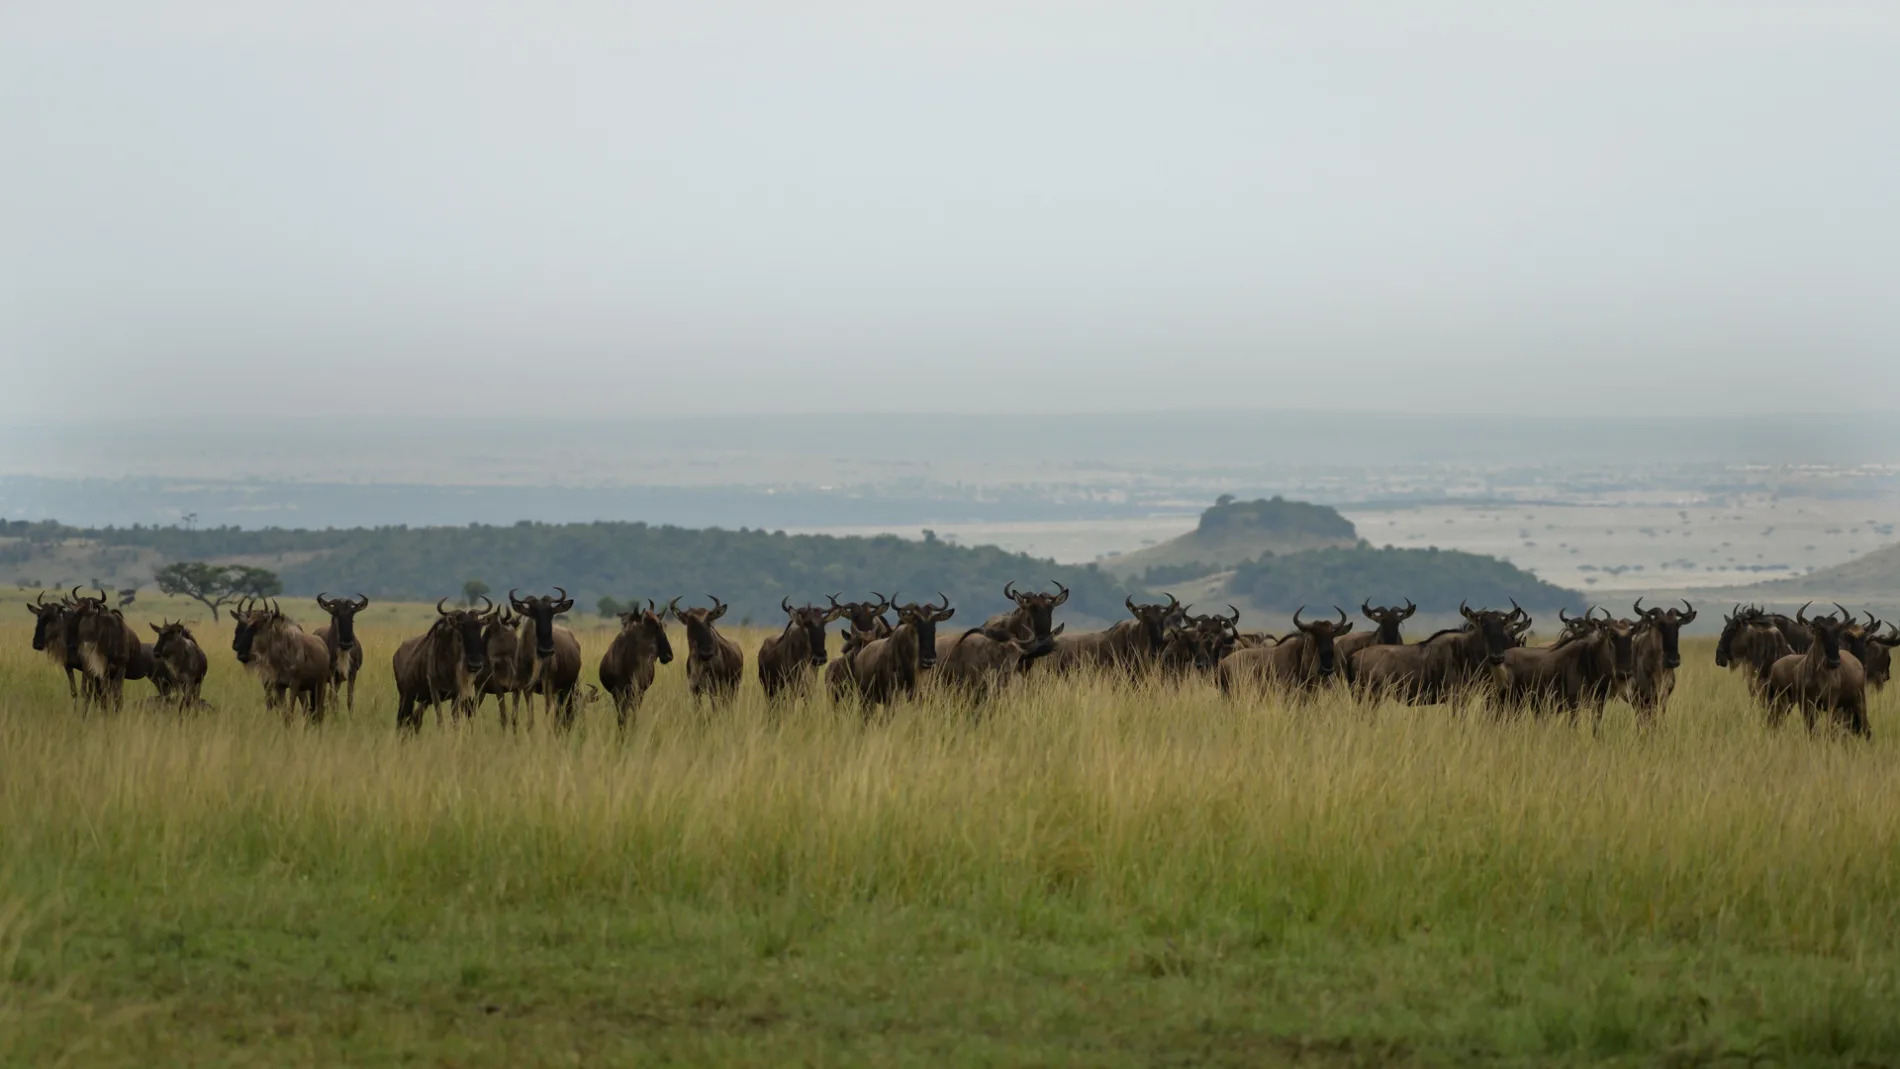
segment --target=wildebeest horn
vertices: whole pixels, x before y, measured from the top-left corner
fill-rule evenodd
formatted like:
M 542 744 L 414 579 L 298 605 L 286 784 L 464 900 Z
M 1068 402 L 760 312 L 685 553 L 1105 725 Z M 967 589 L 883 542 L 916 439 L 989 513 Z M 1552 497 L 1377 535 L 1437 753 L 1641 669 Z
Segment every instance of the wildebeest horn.
M 1403 611 L 1403 618 L 1410 618 L 1416 611 L 1416 605 L 1407 597 L 1406 607 Z
M 273 615 L 282 615 L 280 606 L 275 598 L 267 600 L 270 610 Z
M 1231 623 L 1237 625 L 1240 618 L 1240 612 L 1235 606 L 1230 603 L 1229 607 L 1231 612 Z
M 788 596 L 782 596 L 781 603 L 782 612 L 783 611 L 790 615 L 794 611 L 790 603 Z
M 1168 597 L 1170 602 L 1169 611 L 1171 612 L 1181 606 L 1178 600 L 1171 592 L 1164 592 L 1164 595 Z
M 938 597 L 942 605 L 934 606 L 939 612 L 950 607 L 950 602 L 946 595 L 941 590 Z
M 675 597 L 668 603 L 667 612 L 673 614 L 677 619 L 679 612 L 677 604 L 681 597 Z
M 518 607 L 521 603 L 521 599 L 519 598 L 517 588 L 510 588 L 509 593 L 509 603 L 511 607 Z
M 1006 582 L 1004 590 L 1005 597 L 1011 600 L 1018 600 L 1018 596 L 1013 589 L 1013 579 Z
M 1685 607 L 1685 613 L 1681 618 L 1680 622 L 1687 622 L 1695 618 L 1696 612 L 1692 604 L 1685 599 L 1681 599 Z
M 1125 605 L 1130 612 L 1132 613 L 1136 611 L 1136 607 L 1132 600 L 1132 595 L 1125 595 Z
M 1641 605 L 1642 598 L 1639 596 L 1632 605 L 1633 613 L 1637 616 L 1647 615 Z
M 1052 604 L 1056 606 L 1064 604 L 1068 599 L 1070 595 L 1070 590 L 1058 580 L 1050 580 L 1058 589 L 1058 594 Z
M 1795 618 L 1797 623 L 1805 625 L 1807 621 L 1805 617 L 1805 609 L 1813 604 L 1810 600 L 1797 610 Z
M 1339 618 L 1339 624 L 1343 626 L 1348 623 L 1348 618 L 1346 613 L 1336 605 L 1335 608 L 1337 614 Z
M 45 592 L 43 589 L 37 592 L 34 604 L 37 606 L 43 606 L 43 601 Z
M 1362 605 L 1361 610 L 1363 615 L 1370 619 L 1374 618 L 1369 603 L 1369 599 L 1362 599 Z
M 1301 614 L 1305 606 L 1301 605 L 1293 615 L 1293 619 L 1296 629 L 1304 630 L 1306 626 L 1301 620 Z
M 1528 614 L 1522 608 L 1512 597 L 1510 600 L 1513 607 L 1513 611 L 1512 615 L 1528 618 Z
M 1461 599 L 1459 610 L 1461 615 L 1468 616 L 1470 615 L 1470 611 L 1465 600 L 1466 599 Z
M 81 586 L 75 585 L 73 588 L 70 596 L 71 600 L 76 601 L 84 600 L 80 593 Z
M 316 597 L 316 602 L 319 606 L 327 611 L 330 607 L 326 600 L 326 592 L 321 592 Z
M 1558 612 L 1559 620 L 1566 624 L 1575 622 L 1579 622 L 1579 618 L 1572 617 L 1568 615 L 1566 609 L 1560 606 Z M 1586 616 L 1581 620 L 1587 620 L 1588 618 L 1586 609 Z
M 447 597 L 443 597 L 438 601 L 437 610 L 439 615 L 443 616 L 447 616 L 448 612 L 445 608 L 445 604 L 448 599 Z

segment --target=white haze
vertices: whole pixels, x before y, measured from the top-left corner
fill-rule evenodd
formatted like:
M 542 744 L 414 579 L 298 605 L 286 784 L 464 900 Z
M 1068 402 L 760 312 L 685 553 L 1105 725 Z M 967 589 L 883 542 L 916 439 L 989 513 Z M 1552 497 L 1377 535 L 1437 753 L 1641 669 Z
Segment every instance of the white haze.
M 242 412 L 548 416 L 833 411 L 1082 411 L 1236 407 L 1648 413 L 1868 410 L 1900 397 L 1900 142 L 1892 136 L 1900 87 L 1900 6 L 1889 3 L 1125 4 L 346 3 L 10 0 L 0 7 L 0 353 L 15 389 L 12 419 Z

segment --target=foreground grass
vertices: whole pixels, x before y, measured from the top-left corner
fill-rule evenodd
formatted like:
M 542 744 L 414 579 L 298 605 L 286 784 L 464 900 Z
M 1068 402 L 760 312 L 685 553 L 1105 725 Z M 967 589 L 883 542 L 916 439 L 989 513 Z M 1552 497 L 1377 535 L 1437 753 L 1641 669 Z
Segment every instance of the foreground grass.
M 869 728 L 820 701 L 770 714 L 752 688 L 734 710 L 701 714 L 687 702 L 678 666 L 666 670 L 637 731 L 622 741 L 599 705 L 572 737 L 505 736 L 492 720 L 397 741 L 385 659 L 401 632 L 365 628 L 370 658 L 356 712 L 313 732 L 266 715 L 220 641 L 212 639 L 214 712 L 185 720 L 146 710 L 76 721 L 60 679 L 10 626 L 0 634 L 0 1057 L 12 1064 L 572 1064 L 577 1062 L 1103 1064 L 1743 1062 L 1900 1063 L 1900 817 L 1894 802 L 1892 697 L 1876 702 L 1873 746 L 1766 733 L 1740 685 L 1696 643 L 1664 729 L 1643 740 L 1618 706 L 1600 739 L 1562 724 L 1499 724 L 1442 709 L 1224 701 L 1210 688 L 1124 690 L 1097 683 L 1029 687 L 974 723 L 963 710 L 928 702 Z

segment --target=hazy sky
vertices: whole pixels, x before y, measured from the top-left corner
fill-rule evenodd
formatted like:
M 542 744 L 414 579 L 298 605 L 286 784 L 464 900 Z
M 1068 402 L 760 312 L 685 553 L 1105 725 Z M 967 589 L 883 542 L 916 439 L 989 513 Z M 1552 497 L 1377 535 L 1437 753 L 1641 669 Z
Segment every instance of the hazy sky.
M 584 3 L 9 0 L 0 3 L 0 359 L 25 371 L 15 411 L 210 412 L 585 414 L 872 410 L 1100 410 L 1211 406 L 1713 412 L 1894 407 L 1900 387 L 1900 4 L 1885 2 L 1266 3 Z

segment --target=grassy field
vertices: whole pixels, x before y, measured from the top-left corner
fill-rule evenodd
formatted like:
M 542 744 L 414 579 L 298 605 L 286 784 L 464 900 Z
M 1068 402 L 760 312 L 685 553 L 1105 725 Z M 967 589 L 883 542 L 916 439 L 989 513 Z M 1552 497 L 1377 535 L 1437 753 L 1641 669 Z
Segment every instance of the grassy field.
M 821 701 L 768 712 L 752 679 L 735 709 L 700 713 L 687 701 L 680 665 L 665 669 L 637 731 L 622 740 L 598 704 L 573 736 L 505 735 L 493 718 L 398 740 L 386 659 L 408 625 L 366 622 L 368 661 L 356 711 L 317 730 L 282 726 L 232 660 L 225 628 L 199 631 L 212 656 L 211 711 L 185 719 L 148 709 L 75 719 L 58 672 L 29 648 L 28 618 L 9 606 L 0 644 L 0 1062 L 22 1065 L 1023 1064 L 1900 1064 L 1900 820 L 1894 695 L 1875 701 L 1873 745 L 1766 733 L 1739 680 L 1712 667 L 1709 643 L 1685 643 L 1689 664 L 1662 730 L 1640 739 L 1619 705 L 1600 739 L 1561 723 L 1498 724 L 1445 709 L 1223 701 L 1211 687 L 1121 690 L 1102 682 L 1029 686 L 974 722 L 963 710 L 926 702 L 871 728 Z M 589 670 L 607 635 L 588 632 Z

